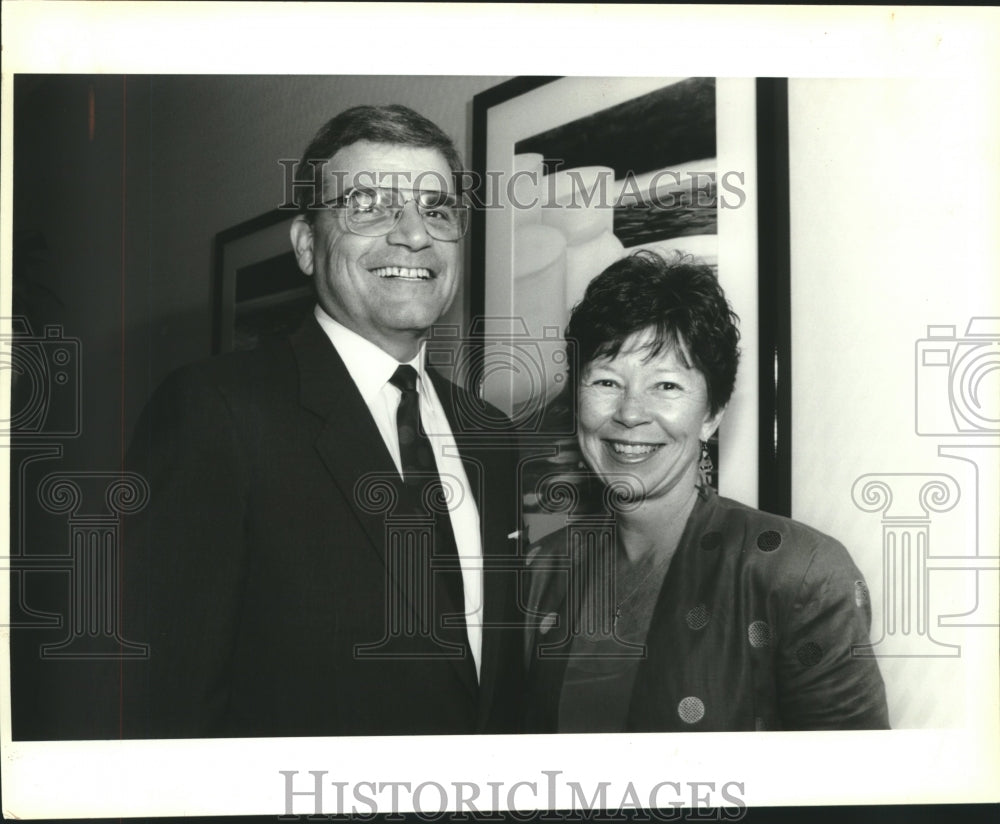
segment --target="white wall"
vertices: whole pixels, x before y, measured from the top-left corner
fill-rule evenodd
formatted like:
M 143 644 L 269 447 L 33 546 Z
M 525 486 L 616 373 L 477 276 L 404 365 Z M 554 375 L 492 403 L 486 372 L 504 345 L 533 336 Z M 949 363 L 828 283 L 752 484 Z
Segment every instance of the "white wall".
M 916 341 L 925 337 L 928 325 L 954 325 L 961 337 L 971 316 L 999 316 L 1000 130 L 994 113 L 1000 89 L 994 82 L 950 80 L 794 80 L 790 82 L 793 375 L 793 516 L 839 538 L 849 548 L 869 582 L 876 604 L 874 639 L 882 633 L 883 584 L 893 576 L 882 573 L 882 514 L 862 511 L 852 502 L 852 485 L 867 473 L 945 473 L 954 476 L 962 496 L 951 512 L 930 515 L 930 554 L 957 556 L 975 554 L 976 484 L 972 464 L 936 454 L 940 443 L 998 443 L 995 437 L 922 437 L 915 433 Z M 996 630 L 936 627 L 938 614 L 973 609 L 976 596 L 973 572 L 931 572 L 928 578 L 930 633 L 937 641 L 961 645 L 960 658 L 882 658 L 894 727 L 925 727 L 965 723 L 967 695 L 995 688 L 995 674 L 973 655 L 979 643 L 996 652 Z M 978 497 L 987 531 L 979 538 L 979 555 L 997 555 L 997 486 L 982 476 Z M 995 347 L 981 385 L 984 403 L 996 414 L 1000 403 L 1000 359 Z M 895 477 L 893 515 L 923 512 L 913 499 L 904 501 L 908 479 Z M 919 642 L 914 631 L 883 649 L 919 653 L 944 651 Z M 991 599 L 991 622 L 997 623 L 996 572 L 984 574 L 979 597 Z M 975 452 L 996 467 L 998 450 Z

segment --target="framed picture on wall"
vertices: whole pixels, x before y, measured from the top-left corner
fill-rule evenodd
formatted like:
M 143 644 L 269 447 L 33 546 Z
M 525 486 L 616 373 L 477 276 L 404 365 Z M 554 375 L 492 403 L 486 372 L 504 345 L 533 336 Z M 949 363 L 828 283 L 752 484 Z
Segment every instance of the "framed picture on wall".
M 294 215 L 283 209 L 276 209 L 216 234 L 215 242 L 215 305 L 213 331 L 213 353 L 251 349 L 268 340 L 283 337 L 296 329 L 315 302 L 312 282 L 299 269 L 289 241 L 289 228 Z
M 567 352 L 562 336 L 571 310 L 592 278 L 617 259 L 644 248 L 711 266 L 740 319 L 742 354 L 736 389 L 712 450 L 719 492 L 779 514 L 790 514 L 790 409 L 789 364 L 787 97 L 785 81 L 699 77 L 655 78 L 519 77 L 477 95 L 474 101 L 474 160 L 480 205 L 473 228 L 475 277 L 471 284 L 472 315 L 502 334 L 530 342 L 508 370 L 484 370 L 483 396 L 516 418 L 541 400 L 557 424 L 553 430 L 554 452 L 537 472 L 577 467 L 571 395 L 564 387 Z M 529 514 L 535 501 L 525 500 Z

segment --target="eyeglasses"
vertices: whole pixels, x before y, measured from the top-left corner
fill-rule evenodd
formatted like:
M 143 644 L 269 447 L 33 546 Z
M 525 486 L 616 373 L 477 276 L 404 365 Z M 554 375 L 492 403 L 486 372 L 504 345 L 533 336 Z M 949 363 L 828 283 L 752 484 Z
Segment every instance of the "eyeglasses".
M 410 197 L 404 197 L 400 189 L 377 187 L 353 187 L 338 198 L 324 203 L 328 208 L 342 210 L 347 230 L 362 236 L 373 237 L 383 236 L 393 231 L 400 221 L 404 208 L 411 200 L 415 202 L 427 233 L 433 238 L 444 241 L 457 241 L 466 233 L 469 223 L 469 206 L 451 193 L 431 190 L 410 190 Z

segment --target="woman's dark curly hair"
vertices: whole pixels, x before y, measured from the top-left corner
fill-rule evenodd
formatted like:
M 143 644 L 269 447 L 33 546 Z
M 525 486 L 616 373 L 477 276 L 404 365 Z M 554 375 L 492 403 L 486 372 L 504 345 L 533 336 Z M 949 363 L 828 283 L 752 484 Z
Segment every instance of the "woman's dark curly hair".
M 565 337 L 576 342 L 576 355 L 570 358 L 572 385 L 576 386 L 580 376 L 576 371 L 597 358 L 616 356 L 627 338 L 650 328 L 654 333 L 648 356 L 653 357 L 665 348 L 682 341 L 694 368 L 698 369 L 706 380 L 710 409 L 713 414 L 727 405 L 733 391 L 739 358 L 739 318 L 732 310 L 711 268 L 689 262 L 685 257 L 671 262 L 655 252 L 643 250 L 613 263 L 590 283 L 583 298 L 573 309 Z

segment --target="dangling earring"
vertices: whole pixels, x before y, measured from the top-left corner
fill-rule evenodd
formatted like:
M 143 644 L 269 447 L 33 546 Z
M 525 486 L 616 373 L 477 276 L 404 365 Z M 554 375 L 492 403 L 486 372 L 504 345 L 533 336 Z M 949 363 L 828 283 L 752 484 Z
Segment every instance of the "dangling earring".
M 705 488 L 712 486 L 711 478 L 714 471 L 714 465 L 712 461 L 707 442 L 701 440 L 701 453 L 698 467 L 699 475 L 699 486 Z

